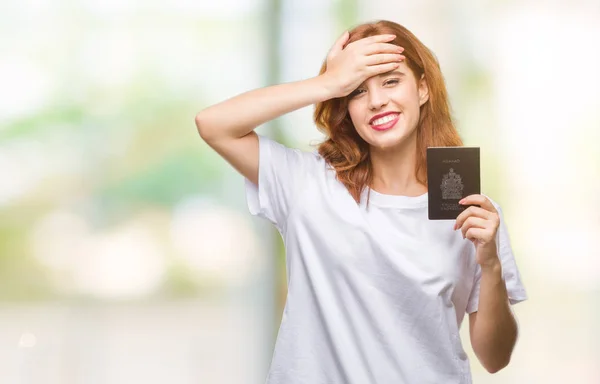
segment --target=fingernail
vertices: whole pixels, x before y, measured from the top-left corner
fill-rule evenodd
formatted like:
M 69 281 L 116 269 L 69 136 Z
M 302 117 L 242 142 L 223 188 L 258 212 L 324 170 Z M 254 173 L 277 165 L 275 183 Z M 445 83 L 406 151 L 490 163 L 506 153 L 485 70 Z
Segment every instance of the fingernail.
M 463 199 L 459 201 L 459 204 L 463 204 L 465 200 Z

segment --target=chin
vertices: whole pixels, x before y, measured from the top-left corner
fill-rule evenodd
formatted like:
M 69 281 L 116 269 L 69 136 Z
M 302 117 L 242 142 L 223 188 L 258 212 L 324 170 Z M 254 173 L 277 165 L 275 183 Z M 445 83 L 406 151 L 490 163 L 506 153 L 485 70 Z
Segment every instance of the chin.
M 407 138 L 405 134 L 399 134 L 401 133 L 391 134 L 394 132 L 389 132 L 391 135 L 388 137 L 382 137 L 371 140 L 369 143 L 372 147 L 379 149 L 386 149 L 393 148 L 401 146 L 405 143 Z

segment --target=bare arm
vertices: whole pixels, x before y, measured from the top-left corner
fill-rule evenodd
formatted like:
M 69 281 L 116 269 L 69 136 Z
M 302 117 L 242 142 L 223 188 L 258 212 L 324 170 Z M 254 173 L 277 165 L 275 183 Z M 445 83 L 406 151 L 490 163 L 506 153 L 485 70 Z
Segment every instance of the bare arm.
M 513 350 L 516 343 L 518 331 L 516 321 L 511 310 L 506 286 L 502 276 L 502 265 L 498 253 L 498 248 L 496 240 L 500 221 L 500 214 L 491 201 L 486 196 L 475 194 L 463 198 L 458 204 L 472 205 L 463 211 L 457 218 L 454 230 L 461 229 L 464 238 L 471 240 L 476 248 L 476 259 L 481 268 L 481 277 L 479 289 L 479 295 L 478 312 L 470 314 L 470 336 L 473 349 L 480 362 L 491 373 L 495 373 L 508 365 Z
M 322 75 L 317 77 L 296 82 L 276 85 L 250 91 L 234 97 L 221 103 L 211 106 L 197 114 L 196 122 L 199 132 L 203 139 L 208 140 L 224 137 L 239 138 L 245 136 L 258 126 L 285 114 L 309 105 L 326 100 L 332 97 L 332 93 L 326 85 L 326 78 Z
M 221 103 L 210 107 L 197 114 L 195 122 L 200 135 L 207 143 L 241 173 L 254 183 L 258 185 L 258 139 L 253 130 L 262 124 L 297 109 L 331 98 L 331 93 L 325 85 L 326 79 L 322 76 L 296 82 L 272 86 L 255 90 L 239 95 Z
M 495 373 L 507 366 L 510 360 L 518 335 L 517 323 L 512 313 L 504 280 L 502 278 L 500 260 L 496 264 L 489 266 L 482 266 L 482 272 L 480 288 L 478 312 L 471 313 L 469 318 L 471 343 L 477 357 L 488 372 Z
M 327 71 L 322 75 L 306 80 L 258 89 L 242 94 L 202 110 L 196 115 L 195 122 L 200 135 L 208 144 L 245 177 L 258 185 L 258 170 L 259 152 L 257 135 L 252 131 L 257 127 L 282 115 L 309 105 L 333 98 L 346 96 L 368 78 L 395 69 L 404 57 L 400 55 L 402 48 L 386 43 L 394 38 L 390 35 L 382 35 L 365 38 L 344 46 L 349 37 L 346 32 L 333 46 L 327 57 Z

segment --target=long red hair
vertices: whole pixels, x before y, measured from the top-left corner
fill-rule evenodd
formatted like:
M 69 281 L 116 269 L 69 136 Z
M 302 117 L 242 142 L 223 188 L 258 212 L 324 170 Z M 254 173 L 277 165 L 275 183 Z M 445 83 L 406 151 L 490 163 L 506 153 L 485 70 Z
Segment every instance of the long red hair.
M 446 88 L 439 64 L 433 53 L 415 36 L 404 27 L 394 22 L 382 20 L 372 23 L 359 25 L 350 31 L 349 43 L 366 37 L 383 34 L 392 34 L 397 36 L 391 43 L 404 47 L 405 62 L 418 80 L 423 75 L 429 89 L 429 99 L 420 108 L 420 116 L 417 128 L 417 154 L 415 174 L 418 181 L 427 186 L 426 157 L 426 148 L 433 146 L 463 146 L 462 141 L 452 121 Z M 318 147 L 318 152 L 335 170 L 339 181 L 343 183 L 357 203 L 360 203 L 360 197 L 364 188 L 371 185 L 373 175 L 369 153 L 369 145 L 359 135 L 353 125 L 348 110 L 349 96 L 332 99 L 316 104 L 314 115 L 314 121 L 320 131 L 327 137 Z M 321 67 L 320 75 L 327 70 L 326 60 Z

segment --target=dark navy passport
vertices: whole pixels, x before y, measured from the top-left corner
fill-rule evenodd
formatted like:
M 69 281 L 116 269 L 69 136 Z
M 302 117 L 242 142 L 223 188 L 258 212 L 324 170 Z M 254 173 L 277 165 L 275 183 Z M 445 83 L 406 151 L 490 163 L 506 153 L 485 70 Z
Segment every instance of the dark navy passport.
M 460 213 L 470 206 L 457 204 L 461 199 L 472 194 L 480 194 L 480 147 L 428 147 L 427 152 L 428 202 L 428 214 L 430 220 L 455 220 Z

